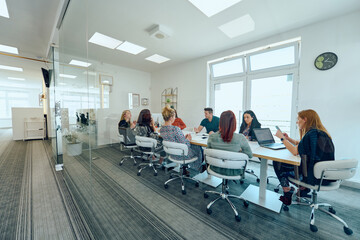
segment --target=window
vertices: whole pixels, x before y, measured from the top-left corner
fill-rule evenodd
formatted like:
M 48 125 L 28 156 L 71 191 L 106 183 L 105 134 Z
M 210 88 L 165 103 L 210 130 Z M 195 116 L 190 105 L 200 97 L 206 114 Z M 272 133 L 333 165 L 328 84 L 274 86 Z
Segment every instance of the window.
M 213 64 L 211 70 L 212 68 L 212 74 L 214 78 L 219 77 L 236 74 L 243 73 L 243 60 L 242 58 L 238 58 L 236 59 L 232 59 L 224 62 L 216 63 Z
M 269 127 L 274 133 L 276 124 L 285 132 L 293 136 L 295 134 L 297 86 L 299 48 L 300 40 L 296 38 L 296 41 L 282 45 L 277 43 L 272 47 L 267 46 L 259 50 L 250 50 L 246 53 L 230 60 L 214 62 L 209 64 L 211 73 L 210 80 L 210 98 L 211 104 L 214 108 L 214 112 L 218 117 L 224 110 L 232 110 L 235 114 L 240 125 L 243 111 L 250 109 L 254 111 L 263 127 Z
M 18 88 L 8 88 L 0 90 L 0 118 L 11 118 L 11 108 L 14 107 L 38 107 L 38 92 L 40 92 L 40 90 L 34 89 L 23 89 L 19 90 Z

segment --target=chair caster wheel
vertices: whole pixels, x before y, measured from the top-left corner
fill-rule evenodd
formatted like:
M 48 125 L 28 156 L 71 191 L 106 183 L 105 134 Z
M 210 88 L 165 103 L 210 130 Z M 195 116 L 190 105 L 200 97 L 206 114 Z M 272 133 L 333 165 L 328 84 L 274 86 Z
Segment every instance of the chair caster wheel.
M 284 212 L 285 211 L 289 211 L 289 207 L 285 205 L 283 207 Z
M 140 176 L 142 174 L 139 172 L 138 171 L 137 176 Z
M 210 215 L 212 212 L 212 210 L 210 209 L 205 210 L 208 212 L 206 213 Z
M 229 191 L 227 190 L 224 192 L 227 194 L 229 194 Z
M 122 163 L 120 161 L 119 166 L 122 166 Z
M 257 183 L 260 183 L 260 179 L 258 178 L 256 179 Z
M 333 214 L 336 214 L 336 212 L 334 208 L 333 207 L 329 207 L 329 210 L 328 211 Z
M 141 166 L 136 167 L 139 169 L 141 169 Z
M 313 232 L 317 232 L 318 230 L 318 229 L 315 225 L 311 225 L 310 223 L 310 230 Z
M 204 198 L 208 198 L 210 196 L 206 193 L 204 193 Z
M 352 235 L 353 233 L 353 231 L 351 229 L 344 226 L 343 228 L 345 233 L 348 235 Z
M 195 187 L 199 187 L 199 183 L 197 181 L 195 184 Z
M 159 174 L 156 172 L 155 171 L 154 176 L 157 176 Z
M 244 182 L 244 180 L 240 180 L 240 184 L 243 184 Z
M 235 220 L 238 222 L 242 221 L 241 220 L 241 218 L 238 214 L 238 216 L 235 216 Z
M 168 185 L 166 184 L 164 184 L 164 188 L 167 189 L 168 189 Z
M 249 206 L 249 202 L 248 201 L 244 201 L 243 204 L 246 208 Z
M 277 193 L 279 192 L 279 189 L 277 188 L 273 190 Z
M 185 195 L 186 194 L 186 190 L 182 190 L 182 194 Z
M 172 175 L 171 176 L 170 174 L 169 179 L 172 179 Z
M 136 163 L 132 164 L 135 166 L 138 164 Z

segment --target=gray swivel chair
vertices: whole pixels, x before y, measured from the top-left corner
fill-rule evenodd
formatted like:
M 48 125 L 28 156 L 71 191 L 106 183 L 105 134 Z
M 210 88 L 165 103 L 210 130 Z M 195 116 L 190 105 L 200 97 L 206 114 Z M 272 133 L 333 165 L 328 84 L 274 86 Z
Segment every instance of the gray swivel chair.
M 248 201 L 244 200 L 240 196 L 232 195 L 228 194 L 226 187 L 226 180 L 242 180 L 245 172 L 248 161 L 248 157 L 246 154 L 238 152 L 234 152 L 212 149 L 204 149 L 205 162 L 209 165 L 207 169 L 208 174 L 215 176 L 222 179 L 222 192 L 210 191 L 205 191 L 204 198 L 209 198 L 209 193 L 219 195 L 219 197 L 212 201 L 207 205 L 207 213 L 210 214 L 212 213 L 211 207 L 214 203 L 220 199 L 224 199 L 228 202 L 235 214 L 235 218 L 238 222 L 242 219 L 238 214 L 235 205 L 231 202 L 229 198 L 235 198 L 242 199 L 245 207 L 249 205 Z M 233 176 L 223 175 L 213 171 L 210 166 L 214 166 L 229 169 L 240 169 L 240 175 Z
M 180 172 L 179 174 L 171 173 L 170 175 L 170 179 L 168 180 L 164 183 L 164 186 L 167 190 L 168 186 L 168 183 L 177 179 L 180 179 L 181 183 L 181 186 L 182 194 L 186 194 L 185 186 L 184 183 L 184 179 L 187 179 L 195 182 L 195 186 L 198 187 L 199 185 L 199 181 L 191 177 L 186 176 L 186 168 L 188 164 L 193 162 L 197 160 L 199 158 L 195 157 L 194 157 L 190 159 L 184 159 L 182 160 L 174 159 L 174 155 L 178 156 L 183 157 L 188 155 L 188 146 L 185 144 L 166 141 L 163 141 L 163 147 L 165 152 L 169 155 L 168 159 L 175 163 L 180 164 Z
M 351 235 L 353 232 L 348 226 L 344 220 L 334 214 L 337 212 L 334 209 L 330 204 L 326 203 L 319 203 L 317 199 L 317 192 L 322 191 L 328 191 L 335 190 L 339 188 L 342 180 L 349 179 L 355 175 L 358 162 L 356 159 L 351 159 L 347 160 L 325 161 L 318 162 L 314 166 L 314 177 L 320 180 L 320 184 L 314 186 L 293 178 L 289 178 L 290 181 L 298 185 L 311 189 L 312 193 L 311 201 L 305 198 L 299 198 L 297 202 L 292 202 L 295 204 L 310 206 L 312 208 L 310 218 L 310 230 L 316 233 L 318 229 L 315 225 L 315 210 L 320 210 L 326 213 L 342 223 L 344 231 L 347 235 Z M 322 185 L 323 180 L 336 180 L 328 185 Z M 328 210 L 325 210 L 319 207 L 328 207 Z M 283 210 L 288 210 L 287 206 Z
M 120 150 L 124 149 L 122 148 L 129 149 L 130 151 L 130 155 L 123 156 L 119 164 L 121 166 L 126 159 L 132 159 L 134 163 L 135 166 L 137 163 L 134 156 L 134 150 L 137 146 L 135 142 L 135 137 L 133 134 L 131 129 L 129 128 L 122 128 L 122 127 L 118 129 L 120 144 Z
M 154 161 L 151 157 L 155 156 L 155 152 L 157 144 L 157 140 L 153 138 L 140 136 L 135 136 L 136 141 L 135 139 L 136 144 L 140 150 L 143 149 L 148 149 L 144 151 L 142 151 L 143 154 L 148 155 L 148 158 L 149 162 L 147 163 L 143 163 L 139 164 L 138 168 L 139 170 L 137 174 L 139 176 L 141 175 L 141 171 L 146 168 L 149 167 L 153 169 L 154 171 L 154 176 L 157 176 L 157 172 L 156 167 L 158 167 L 162 165 L 158 163 L 153 163 L 160 160 L 157 157 Z

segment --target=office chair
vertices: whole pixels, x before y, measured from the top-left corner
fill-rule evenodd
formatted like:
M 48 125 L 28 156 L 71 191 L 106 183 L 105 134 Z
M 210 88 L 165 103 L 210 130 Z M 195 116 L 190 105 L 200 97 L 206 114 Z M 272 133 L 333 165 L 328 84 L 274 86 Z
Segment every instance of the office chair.
M 139 148 L 141 150 L 140 148 L 145 148 L 150 150 L 141 151 L 143 152 L 141 153 L 148 155 L 149 163 L 143 163 L 139 164 L 138 168 L 139 170 L 137 174 L 139 176 L 141 175 L 141 171 L 146 168 L 149 167 L 153 168 L 154 172 L 154 176 L 157 176 L 157 171 L 155 167 L 162 165 L 158 163 L 154 163 L 154 161 L 159 161 L 159 159 L 157 159 L 153 160 L 152 157 L 155 156 L 155 152 L 157 144 L 157 140 L 149 137 L 135 136 L 136 142 L 136 144 Z
M 168 187 L 168 183 L 177 179 L 180 179 L 181 183 L 181 186 L 182 194 L 186 194 L 185 186 L 184 183 L 184 179 L 186 179 L 191 180 L 195 182 L 195 186 L 198 187 L 199 185 L 199 181 L 191 177 L 186 176 L 186 169 L 188 164 L 193 162 L 197 160 L 199 158 L 195 157 L 194 157 L 190 159 L 185 159 L 185 156 L 189 155 L 188 154 L 188 146 L 185 144 L 173 142 L 165 141 L 163 141 L 163 147 L 165 152 L 169 155 L 168 159 L 175 163 L 180 164 L 180 172 L 179 174 L 173 173 L 170 174 L 170 179 L 165 182 L 164 185 L 165 189 L 169 188 Z M 182 160 L 174 159 L 173 155 L 180 156 L 184 159 Z
M 207 205 L 207 213 L 211 215 L 212 211 L 210 208 L 214 203 L 220 199 L 224 199 L 228 202 L 235 214 L 235 218 L 238 223 L 241 219 L 233 203 L 229 199 L 230 197 L 244 200 L 243 205 L 248 208 L 249 202 L 243 199 L 239 196 L 233 195 L 229 195 L 226 189 L 226 180 L 242 180 L 244 176 L 244 172 L 245 172 L 248 161 L 248 157 L 246 154 L 238 152 L 234 152 L 212 149 L 204 149 L 205 162 L 209 165 L 207 169 L 208 174 L 215 176 L 222 179 L 222 192 L 210 191 L 205 191 L 204 198 L 208 198 L 208 193 L 219 195 L 219 197 L 212 201 Z M 238 169 L 241 171 L 240 175 L 232 176 L 223 175 L 215 172 L 211 170 L 211 166 L 214 166 L 229 169 Z
M 120 149 L 122 152 L 123 148 L 130 149 L 130 155 L 123 156 L 119 164 L 121 166 L 125 160 L 129 158 L 133 160 L 135 166 L 137 163 L 133 154 L 134 154 L 134 148 L 138 147 L 137 146 L 136 143 L 131 143 L 130 137 L 128 135 L 128 131 L 131 129 L 123 128 L 119 128 L 118 134 L 120 142 Z
M 319 209 L 320 210 L 326 213 L 342 223 L 344 231 L 347 235 L 351 235 L 353 232 L 348 226 L 344 220 L 335 215 L 337 213 L 334 209 L 330 204 L 326 203 L 319 203 L 317 200 L 317 192 L 322 191 L 328 191 L 335 190 L 339 188 L 342 180 L 349 179 L 355 175 L 358 162 L 356 159 L 350 159 L 348 160 L 326 161 L 317 162 L 314 166 L 314 177 L 320 180 L 320 184 L 314 186 L 293 178 L 289 178 L 290 181 L 298 185 L 311 189 L 312 193 L 311 201 L 305 198 L 298 198 L 299 201 L 293 203 L 293 204 L 304 205 L 310 206 L 312 208 L 310 218 L 310 230 L 314 232 L 318 232 L 318 228 L 315 225 L 315 210 Z M 332 182 L 328 185 L 322 185 L 323 180 L 337 180 L 334 182 Z M 327 211 L 319 207 L 329 207 Z M 285 205 L 284 209 L 286 212 L 289 208 Z

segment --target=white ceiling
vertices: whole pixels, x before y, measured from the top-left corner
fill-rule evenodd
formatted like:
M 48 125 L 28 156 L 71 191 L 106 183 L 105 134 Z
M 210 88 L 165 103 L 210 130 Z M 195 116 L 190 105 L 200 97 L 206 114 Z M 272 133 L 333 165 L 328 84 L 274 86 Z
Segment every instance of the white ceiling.
M 235 47 L 317 22 L 322 21 L 346 14 L 360 9 L 360 0 L 341 1 L 337 0 L 304 0 L 300 1 L 278 0 L 244 0 L 220 13 L 209 18 L 201 12 L 186 0 L 153 0 L 149 1 L 141 0 L 109 0 L 105 1 L 91 0 L 72 0 L 70 4 L 60 34 L 60 52 L 78 56 L 83 59 L 92 59 L 102 62 L 125 66 L 136 69 L 151 72 L 173 65 Z M 133 55 L 117 50 L 113 50 L 86 42 L 96 31 L 120 40 L 126 40 L 147 48 L 147 50 L 137 55 Z M 217 28 L 221 25 L 246 14 L 250 14 L 255 23 L 255 31 L 235 38 L 231 39 Z M 154 24 L 163 24 L 174 32 L 170 38 L 161 40 L 151 38 L 146 30 Z M 172 60 L 159 65 L 145 60 L 145 58 L 155 53 L 169 58 Z M 64 57 L 61 61 L 68 62 L 72 60 Z
M 19 51 L 19 56 L 24 56 L 36 59 L 46 59 L 47 50 L 51 37 L 52 31 L 57 20 L 55 16 L 61 0 L 6 0 L 10 18 L 0 17 L 0 44 L 17 47 Z M 0 53 L 0 65 L 7 65 L 17 67 L 21 67 L 25 70 L 22 72 L 17 72 L 5 70 L 0 70 L 0 83 L 16 83 L 18 87 L 22 85 L 29 86 L 41 86 L 42 82 L 42 78 L 41 67 L 45 67 L 44 63 L 7 56 L 1 55 Z M 8 77 L 15 77 L 26 78 L 25 82 L 16 81 L 12 80 L 8 80 Z

